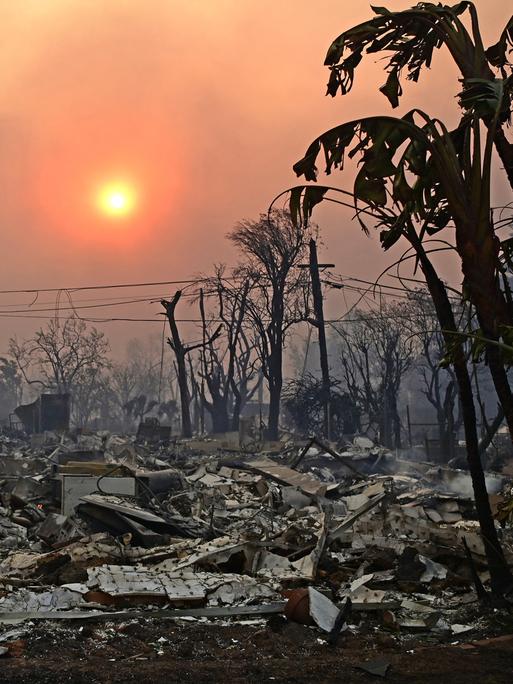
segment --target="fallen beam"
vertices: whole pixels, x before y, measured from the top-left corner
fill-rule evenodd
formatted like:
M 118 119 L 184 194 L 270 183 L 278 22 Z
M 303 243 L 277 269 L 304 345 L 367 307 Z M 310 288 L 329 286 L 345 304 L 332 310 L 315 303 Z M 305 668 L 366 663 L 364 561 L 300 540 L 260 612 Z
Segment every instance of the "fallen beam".
M 387 492 L 380 493 L 361 506 L 353 513 L 346 518 L 342 523 L 329 534 L 328 539 L 328 543 L 337 539 L 340 535 L 340 534 L 348 529 L 353 525 L 355 521 L 367 512 L 373 509 L 387 497 Z

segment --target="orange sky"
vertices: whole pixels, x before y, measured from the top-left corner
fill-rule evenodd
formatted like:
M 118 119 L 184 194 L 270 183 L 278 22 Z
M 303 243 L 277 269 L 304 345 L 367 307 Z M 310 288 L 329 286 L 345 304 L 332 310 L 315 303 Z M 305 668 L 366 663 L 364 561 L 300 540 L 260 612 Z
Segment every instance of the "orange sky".
M 0 220 L 3 231 L 0 289 L 75 286 L 100 283 L 179 279 L 207 270 L 213 262 L 233 261 L 233 253 L 223 236 L 239 218 L 257 216 L 278 192 L 296 181 L 290 168 L 316 134 L 347 118 L 388 110 L 386 99 L 376 91 L 383 81 L 380 67 L 368 59 L 357 75 L 357 86 L 349 97 L 334 99 L 323 97 L 327 74 L 322 61 L 330 41 L 345 28 L 370 16 L 369 2 L 333 0 L 43 0 L 0 0 L 2 47 L 0 54 Z M 322 209 L 317 215 L 327 248 L 340 273 L 373 278 L 390 259 L 354 227 L 343 229 L 345 218 L 339 213 Z M 441 52 L 418 86 L 408 84 L 400 111 L 415 105 L 444 117 L 455 110 L 452 97 L 457 91 L 456 75 Z M 101 216 L 94 205 L 94 194 L 102 183 L 124 177 L 135 185 L 141 202 L 130 221 L 113 221 Z M 509 18 L 505 0 L 476 0 L 487 44 Z M 39 322 L 1 319 L 0 351 L 12 333 L 27 334 Z M 142 333 L 141 325 L 110 324 L 104 328 L 115 342 Z M 392 10 L 410 6 L 411 2 L 385 2 Z M 351 176 L 337 175 L 337 184 L 351 186 Z M 1 305 L 27 300 L 0 296 Z M 505 194 L 504 185 L 497 184 L 497 198 Z

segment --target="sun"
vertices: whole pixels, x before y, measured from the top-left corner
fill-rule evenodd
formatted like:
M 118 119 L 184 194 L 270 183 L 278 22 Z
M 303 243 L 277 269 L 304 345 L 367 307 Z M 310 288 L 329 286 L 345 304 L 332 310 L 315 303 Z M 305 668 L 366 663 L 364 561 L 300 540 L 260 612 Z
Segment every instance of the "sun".
M 126 217 L 132 214 L 136 208 L 137 198 L 134 188 L 125 183 L 109 183 L 101 188 L 97 197 L 97 205 L 100 211 L 109 217 L 116 218 Z

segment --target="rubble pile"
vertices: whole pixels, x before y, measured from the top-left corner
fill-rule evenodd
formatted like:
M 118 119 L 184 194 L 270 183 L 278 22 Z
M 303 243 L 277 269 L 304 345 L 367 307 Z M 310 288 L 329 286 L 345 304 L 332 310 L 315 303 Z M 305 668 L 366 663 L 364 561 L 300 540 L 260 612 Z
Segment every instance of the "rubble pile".
M 212 439 L 173 443 L 141 443 L 133 438 L 102 433 L 60 435 L 47 432 L 27 440 L 22 436 L 0 435 L 0 625 L 27 620 L 123 615 L 214 617 L 284 613 L 289 620 L 315 626 L 334 640 L 342 629 L 387 629 L 396 633 L 421 632 L 458 636 L 481 629 L 484 620 L 473 588 L 476 576 L 486 586 L 488 575 L 467 472 L 399 458 L 362 437 L 341 449 L 312 440 L 305 444 L 277 444 L 253 454 Z M 513 539 L 509 519 L 509 479 L 497 472 L 486 475 L 491 499 L 502 525 L 502 541 L 507 558 L 513 561 Z

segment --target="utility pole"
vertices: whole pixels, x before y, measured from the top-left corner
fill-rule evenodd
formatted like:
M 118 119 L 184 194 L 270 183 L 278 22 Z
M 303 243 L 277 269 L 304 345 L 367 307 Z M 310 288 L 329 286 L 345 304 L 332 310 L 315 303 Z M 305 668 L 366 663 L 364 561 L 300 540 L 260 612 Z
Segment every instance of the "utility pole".
M 318 336 L 322 382 L 322 388 L 324 416 L 324 433 L 327 439 L 331 439 L 330 410 L 330 380 L 325 325 L 323 307 L 323 302 L 316 242 L 312 237 L 309 244 L 309 263 L 315 319 L 312 323 L 314 324 L 318 332 Z
M 263 428 L 262 430 L 263 422 L 263 380 L 264 380 L 262 371 L 260 371 L 260 376 L 261 374 L 260 381 L 258 387 L 258 392 L 259 418 L 259 425 L 258 429 L 259 439 L 261 442 L 263 439 Z

